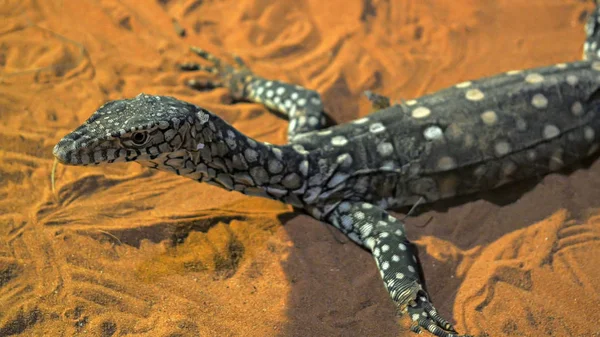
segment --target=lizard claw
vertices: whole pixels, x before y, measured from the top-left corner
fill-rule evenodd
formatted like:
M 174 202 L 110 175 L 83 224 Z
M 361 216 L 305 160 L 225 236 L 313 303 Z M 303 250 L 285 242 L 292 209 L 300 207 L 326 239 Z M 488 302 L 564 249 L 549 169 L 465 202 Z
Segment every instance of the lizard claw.
M 195 46 L 191 46 L 189 49 L 200 57 L 212 63 L 216 66 L 220 66 L 221 62 L 220 58 L 217 57 L 205 50 Z
M 210 90 L 221 87 L 225 86 L 219 81 L 205 80 L 191 79 L 185 82 L 185 84 L 189 87 L 199 91 L 205 91 Z
M 420 335 L 424 330 L 428 331 L 433 335 L 439 337 L 471 337 L 468 335 L 460 335 L 448 321 L 441 317 L 435 308 L 429 300 L 424 294 L 420 293 L 416 300 L 407 307 L 407 311 L 413 323 L 411 330 Z
M 233 54 L 234 60 L 238 66 L 243 68 L 247 68 L 247 66 L 244 60 L 239 56 L 234 54 L 234 56 Z
M 195 63 L 190 62 L 188 63 L 178 64 L 179 69 L 183 71 L 199 71 L 197 70 L 203 71 L 214 74 L 217 74 L 218 71 L 216 67 L 212 66 L 206 66 Z

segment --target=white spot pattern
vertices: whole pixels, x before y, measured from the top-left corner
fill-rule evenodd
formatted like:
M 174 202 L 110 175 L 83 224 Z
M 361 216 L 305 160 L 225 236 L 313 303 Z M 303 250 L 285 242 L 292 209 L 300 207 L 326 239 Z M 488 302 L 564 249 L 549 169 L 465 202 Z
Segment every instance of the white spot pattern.
M 442 129 L 438 126 L 434 125 L 426 128 L 423 133 L 424 137 L 429 140 L 433 140 L 440 139 L 443 137 L 443 133 Z
M 484 94 L 481 90 L 477 89 L 470 89 L 466 91 L 465 95 L 466 99 L 470 100 L 471 101 L 479 101 L 483 99 L 484 99 L 485 95 Z
M 489 126 L 493 125 L 497 122 L 498 118 L 497 114 L 493 111 L 491 110 L 487 110 L 489 111 L 486 111 L 481 114 L 481 118 L 484 123 L 485 124 Z
M 351 123 L 355 124 L 363 124 L 369 121 L 369 118 L 367 117 L 363 117 L 363 118 L 355 120 Z
M 443 171 L 450 170 L 456 167 L 456 162 L 453 157 L 445 156 L 443 157 L 442 157 L 438 160 L 437 165 L 438 169 L 442 170 Z
M 535 107 L 539 109 L 543 109 L 547 107 L 548 105 L 548 101 L 546 97 L 543 94 L 539 93 L 537 94 L 536 94 L 532 97 L 531 104 Z
M 393 145 L 387 142 L 382 142 L 384 143 L 380 143 L 377 147 L 377 151 L 383 156 L 388 156 L 393 153 Z
M 578 77 L 574 75 L 570 74 L 572 75 L 567 75 L 566 80 L 569 85 L 574 86 L 578 83 Z
M 414 109 L 411 114 L 413 118 L 419 119 L 424 118 L 430 115 L 431 114 L 431 110 L 426 107 L 418 107 Z
M 496 143 L 494 148 L 495 150 L 496 155 L 501 156 L 503 156 L 507 154 L 511 151 L 511 147 L 509 143 L 505 141 L 501 141 L 497 143 Z
M 544 77 L 541 75 L 537 73 L 530 73 L 525 77 L 525 81 L 529 83 L 534 84 L 540 83 L 544 81 Z
M 385 131 L 385 128 L 382 123 L 375 123 L 371 125 L 370 124 L 369 131 L 372 133 L 379 133 Z
M 595 137 L 595 133 L 593 129 L 589 126 L 584 128 L 584 137 L 586 141 L 592 142 L 593 141 Z
M 575 102 L 571 107 L 571 111 L 573 115 L 577 116 L 581 116 L 583 113 L 584 112 L 582 104 L 579 102 Z
M 348 142 L 348 140 L 343 136 L 336 136 L 331 139 L 331 141 L 332 145 L 337 146 L 343 146 L 347 144 Z
M 560 131 L 558 127 L 554 125 L 550 124 L 549 124 L 545 126 L 543 130 L 543 137 L 546 139 L 551 139 L 557 137 L 560 133 Z

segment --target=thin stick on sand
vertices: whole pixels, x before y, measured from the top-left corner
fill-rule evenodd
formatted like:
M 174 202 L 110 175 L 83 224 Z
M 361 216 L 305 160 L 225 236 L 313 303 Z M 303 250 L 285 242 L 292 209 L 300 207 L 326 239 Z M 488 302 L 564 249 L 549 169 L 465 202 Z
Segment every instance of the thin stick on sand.
M 107 231 L 99 229 L 95 230 L 100 233 L 104 234 L 114 239 L 118 242 L 119 245 L 123 245 L 123 244 L 120 239 L 113 234 Z
M 55 157 L 53 164 L 51 174 L 51 186 L 52 192 L 55 196 L 56 195 L 55 182 L 55 176 L 56 168 L 58 163 L 58 159 L 56 158 Z

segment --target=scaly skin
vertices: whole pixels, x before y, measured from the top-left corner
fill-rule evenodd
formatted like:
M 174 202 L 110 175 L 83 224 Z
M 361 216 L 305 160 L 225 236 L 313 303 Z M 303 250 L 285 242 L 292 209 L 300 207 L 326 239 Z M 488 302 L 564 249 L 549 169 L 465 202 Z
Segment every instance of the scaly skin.
M 200 107 L 169 97 L 139 94 L 136 98 L 108 102 L 97 110 L 85 123 L 61 140 L 53 150 L 59 162 L 70 165 L 85 165 L 129 161 L 246 194 L 279 200 L 305 210 L 315 218 L 333 225 L 373 254 L 386 288 L 401 312 L 408 313 L 413 322 L 412 330 L 417 333 L 426 330 L 438 337 L 459 337 L 450 323 L 441 317 L 431 303 L 424 282 L 416 248 L 405 235 L 404 224 L 385 210 L 414 204 L 420 200 L 428 202 L 489 189 L 511 182 L 555 171 L 597 151 L 600 126 L 598 91 L 600 87 L 599 34 L 597 8 L 588 21 L 583 61 L 521 71 L 512 71 L 492 77 L 458 84 L 450 88 L 391 107 L 388 98 L 369 92 L 375 113 L 349 123 L 327 128 L 320 95 L 303 87 L 262 78 L 254 74 L 236 57 L 237 66 L 232 66 L 196 47 L 191 50 L 213 64 L 207 67 L 192 63 L 181 65 L 181 70 L 203 70 L 216 75 L 218 80 L 205 83 L 190 81 L 192 88 L 227 86 L 235 99 L 260 103 L 289 117 L 289 144 L 280 146 L 259 142 L 244 135 L 216 115 Z

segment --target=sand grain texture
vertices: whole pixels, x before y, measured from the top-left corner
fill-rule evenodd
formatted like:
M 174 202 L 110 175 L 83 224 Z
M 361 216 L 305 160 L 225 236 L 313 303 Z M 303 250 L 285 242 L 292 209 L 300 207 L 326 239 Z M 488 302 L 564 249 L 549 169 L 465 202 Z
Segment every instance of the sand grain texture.
M 55 0 L 50 1 L 12 0 L 0 2 L 0 276 L 0 336 L 413 336 L 398 323 L 371 256 L 334 230 L 279 203 L 226 192 L 165 173 L 151 172 L 134 164 L 92 168 L 58 167 L 56 196 L 50 192 L 51 149 L 62 136 L 80 124 L 103 102 L 144 93 L 176 96 L 217 113 L 245 133 L 260 140 L 280 144 L 285 142 L 286 122 L 255 104 L 230 104 L 225 89 L 200 94 L 181 85 L 190 75 L 176 72 L 175 63 L 194 60 L 187 46 L 196 44 L 223 56 L 233 52 L 242 56 L 255 72 L 269 78 L 291 81 L 322 92 L 328 113 L 340 123 L 368 114 L 368 104 L 361 93 L 370 89 L 397 99 L 409 99 L 463 81 L 505 71 L 580 59 L 584 37 L 583 22 L 593 3 L 575 0 L 461 1 L 406 0 L 402 1 L 235 0 L 215 1 Z M 456 321 L 458 330 L 481 336 L 600 336 L 600 163 L 596 161 L 568 175 L 554 173 L 534 185 L 514 186 L 481 196 L 422 208 L 420 214 L 407 220 L 409 235 L 418 244 L 431 295 L 442 314 Z M 173 18 L 187 31 L 184 39 L 175 32 Z

